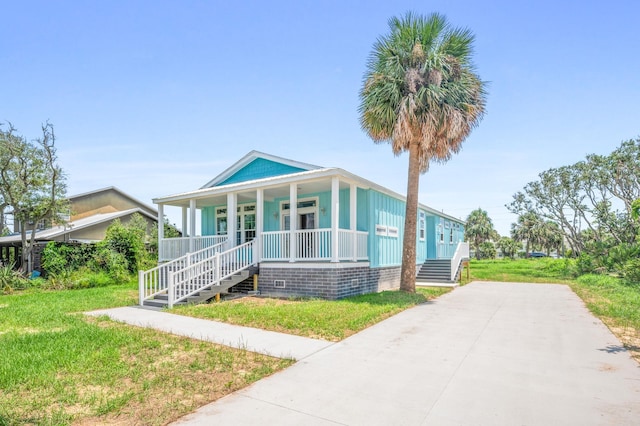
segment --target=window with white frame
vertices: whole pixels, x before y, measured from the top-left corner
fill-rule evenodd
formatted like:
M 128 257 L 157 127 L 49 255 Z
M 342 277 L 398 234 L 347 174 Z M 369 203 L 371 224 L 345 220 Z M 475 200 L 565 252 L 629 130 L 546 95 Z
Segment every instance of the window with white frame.
M 426 236 L 426 216 L 424 212 L 420 212 L 419 217 L 419 237 L 420 241 L 424 241 Z

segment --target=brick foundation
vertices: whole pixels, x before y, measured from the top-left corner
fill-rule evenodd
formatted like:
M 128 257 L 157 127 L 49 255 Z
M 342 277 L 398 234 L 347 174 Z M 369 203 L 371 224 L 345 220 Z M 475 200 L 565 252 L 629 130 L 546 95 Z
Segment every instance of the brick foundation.
M 261 294 L 276 297 L 315 297 L 333 300 L 355 295 L 376 292 L 389 289 L 398 289 L 400 281 L 400 267 L 371 268 L 367 265 L 349 264 L 297 264 L 284 266 L 280 264 L 263 264 L 260 267 L 258 288 Z

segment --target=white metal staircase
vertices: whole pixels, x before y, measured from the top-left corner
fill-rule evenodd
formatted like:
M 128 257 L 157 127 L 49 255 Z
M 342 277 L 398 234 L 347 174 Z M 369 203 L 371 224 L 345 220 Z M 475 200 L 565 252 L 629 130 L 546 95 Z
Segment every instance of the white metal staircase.
M 228 242 L 220 243 L 180 257 L 150 270 L 139 272 L 139 302 L 141 306 L 171 307 L 178 303 L 198 303 L 209 299 L 248 278 L 248 268 L 255 264 L 255 245 L 254 240 L 239 246 L 223 251 Z

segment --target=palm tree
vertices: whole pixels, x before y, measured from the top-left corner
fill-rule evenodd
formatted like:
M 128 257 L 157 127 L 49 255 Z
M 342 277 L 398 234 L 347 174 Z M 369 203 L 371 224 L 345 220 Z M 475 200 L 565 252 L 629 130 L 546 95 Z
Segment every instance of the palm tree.
M 543 221 L 539 216 L 532 212 L 527 212 L 518 216 L 517 223 L 512 223 L 511 228 L 511 235 L 514 240 L 521 242 L 526 241 L 526 254 L 528 257 L 530 247 L 540 243 L 542 239 L 541 236 L 541 230 L 543 225 Z
M 461 149 L 461 144 L 482 118 L 485 108 L 485 85 L 475 73 L 471 60 L 474 35 L 467 29 L 451 28 L 444 15 L 432 14 L 426 17 L 409 13 L 402 18 L 390 18 L 389 23 L 390 33 L 377 40 L 371 53 L 360 94 L 361 102 L 359 109 L 361 126 L 376 143 L 389 142 L 395 155 L 409 151 L 409 160 L 400 290 L 415 292 L 416 245 L 416 231 L 419 179 L 419 175 L 426 172 L 431 161 L 445 162 Z
M 470 241 L 475 251 L 476 258 L 480 260 L 480 245 L 494 238 L 497 233 L 494 229 L 492 222 L 488 215 L 487 211 L 478 208 L 470 213 L 466 220 L 465 231 L 465 235 L 468 241 Z
M 553 250 L 559 251 L 563 241 L 562 230 L 556 222 L 550 221 L 545 221 L 541 224 L 540 231 L 540 243 L 545 250 L 547 255 Z

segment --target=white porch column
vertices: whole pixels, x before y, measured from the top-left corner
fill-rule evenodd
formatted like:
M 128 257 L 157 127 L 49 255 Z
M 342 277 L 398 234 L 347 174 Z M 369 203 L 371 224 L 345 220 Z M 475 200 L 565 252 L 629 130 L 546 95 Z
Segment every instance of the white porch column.
M 181 236 L 185 237 L 188 236 L 188 207 L 184 206 L 182 208 L 182 231 L 183 235 Z
M 262 250 L 262 237 L 264 220 L 263 197 L 263 189 L 259 188 L 256 192 L 256 235 L 255 239 L 256 249 L 256 257 L 255 261 L 256 263 L 260 262 L 261 258 Z
M 331 181 L 331 231 L 332 255 L 331 262 L 339 262 L 339 237 L 338 233 L 339 227 L 339 182 L 338 177 L 334 176 Z
M 290 262 L 295 262 L 297 249 L 296 242 L 297 216 L 297 183 L 290 183 L 290 203 L 289 201 L 290 208 L 290 218 L 289 222 L 290 228 L 289 238 L 290 250 Z
M 196 232 L 196 200 L 191 198 L 189 208 L 190 212 L 189 235 L 189 252 L 195 251 L 195 243 L 194 239 Z
M 350 186 L 350 228 L 352 235 L 351 234 L 352 241 L 351 245 L 353 253 L 352 252 L 354 262 L 357 261 L 358 252 L 358 248 L 357 244 L 358 240 L 357 231 L 357 190 L 356 185 L 352 183 Z
M 158 217 L 157 222 L 158 230 L 157 235 L 158 233 L 158 259 L 159 261 L 163 259 L 162 252 L 163 254 L 163 248 L 164 242 L 163 244 L 164 234 L 164 204 L 158 204 Z
M 228 249 L 232 248 L 236 246 L 237 232 L 237 195 L 234 193 L 227 193 L 227 225 Z

